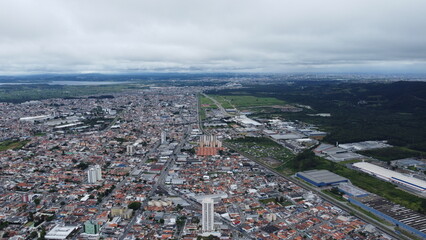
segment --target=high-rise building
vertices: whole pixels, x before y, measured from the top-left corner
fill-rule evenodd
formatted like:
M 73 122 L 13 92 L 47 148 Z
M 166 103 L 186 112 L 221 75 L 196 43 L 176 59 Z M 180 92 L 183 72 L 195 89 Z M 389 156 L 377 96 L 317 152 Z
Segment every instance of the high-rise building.
M 204 135 L 200 137 L 200 141 L 199 143 L 200 147 L 222 147 L 222 142 L 217 139 L 217 136 L 209 135 Z
M 201 137 L 200 135 L 199 146 L 197 149 L 197 155 L 200 156 L 211 156 L 218 155 L 220 150 L 223 150 L 222 145 L 222 141 L 218 140 L 217 136 L 211 135 L 202 135 Z
M 214 200 L 210 198 L 204 198 L 202 202 L 202 231 L 205 232 L 213 232 L 214 230 Z
M 161 144 L 165 144 L 167 141 L 167 135 L 165 131 L 162 131 L 161 134 Z
M 134 146 L 132 145 L 127 145 L 126 147 L 126 151 L 128 155 L 133 155 L 134 153 Z
M 88 173 L 88 183 L 93 184 L 91 183 L 96 183 L 97 181 L 96 173 L 94 168 L 92 167 L 90 168 L 89 169 L 87 173 Z
M 98 181 L 102 180 L 102 171 L 100 166 L 99 165 L 95 165 L 96 180 Z
M 99 232 L 99 225 L 96 223 L 94 223 L 90 221 L 86 221 L 84 224 L 84 232 L 87 234 L 98 234 Z
M 92 184 L 97 182 L 98 181 L 102 180 L 102 174 L 101 167 L 98 165 L 93 166 L 95 167 L 90 167 L 88 171 L 87 170 L 88 178 L 88 183 L 90 183 Z

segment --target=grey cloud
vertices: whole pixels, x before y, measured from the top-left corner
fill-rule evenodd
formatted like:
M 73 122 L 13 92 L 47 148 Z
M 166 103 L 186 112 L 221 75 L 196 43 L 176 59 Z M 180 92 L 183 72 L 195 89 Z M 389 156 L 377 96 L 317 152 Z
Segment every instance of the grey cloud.
M 420 0 L 405 1 L 393 0 L 354 0 L 292 1 L 288 0 L 236 1 L 217 0 L 213 1 L 181 0 L 150 1 L 130 0 L 117 1 L 49 0 L 32 1 L 16 0 L 2 0 L 0 4 L 0 74 L 46 72 L 89 72 L 162 71 L 328 71 L 362 71 L 371 69 L 426 72 L 426 1 Z

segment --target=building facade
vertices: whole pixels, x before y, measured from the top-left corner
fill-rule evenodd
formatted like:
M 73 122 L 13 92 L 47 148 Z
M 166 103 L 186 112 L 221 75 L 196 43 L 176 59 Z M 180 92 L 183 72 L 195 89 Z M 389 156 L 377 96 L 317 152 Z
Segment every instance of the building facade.
M 102 180 L 102 174 L 101 167 L 99 165 L 95 165 L 95 167 L 91 167 L 87 172 L 88 176 L 88 183 L 92 184 L 97 182 L 98 181 Z
M 206 232 L 213 232 L 214 230 L 214 200 L 210 198 L 205 198 L 207 199 L 203 199 L 202 204 L 202 229 L 203 233 Z
M 99 233 L 99 229 L 100 229 L 98 224 L 97 223 L 93 223 L 90 221 L 86 221 L 84 224 L 84 232 L 87 234 L 97 234 Z

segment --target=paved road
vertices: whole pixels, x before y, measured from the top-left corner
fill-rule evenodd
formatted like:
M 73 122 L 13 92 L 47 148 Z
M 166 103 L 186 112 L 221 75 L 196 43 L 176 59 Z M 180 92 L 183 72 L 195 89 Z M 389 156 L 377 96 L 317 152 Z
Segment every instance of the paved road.
M 219 109 L 223 114 L 223 115 L 227 117 L 231 116 L 223 107 L 217 100 L 203 93 L 202 94 L 203 96 L 211 100 L 217 105 Z

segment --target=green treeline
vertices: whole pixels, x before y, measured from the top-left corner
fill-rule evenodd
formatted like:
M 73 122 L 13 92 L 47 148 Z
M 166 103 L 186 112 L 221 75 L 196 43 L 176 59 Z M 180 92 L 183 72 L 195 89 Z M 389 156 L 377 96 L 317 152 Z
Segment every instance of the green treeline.
M 297 82 L 269 85 L 256 85 L 248 86 L 242 90 L 234 89 L 208 92 L 211 94 L 216 94 L 233 96 L 248 95 L 259 97 L 273 97 L 290 103 L 310 106 L 311 109 L 305 107 L 303 112 L 292 113 L 282 112 L 278 110 L 257 113 L 253 116 L 267 118 L 277 116 L 292 120 L 296 120 L 316 124 L 329 133 L 324 140 L 330 143 L 341 143 L 371 140 L 388 140 L 390 144 L 415 150 L 426 152 L 426 82 L 363 83 L 331 81 L 301 81 Z M 321 117 L 307 115 L 317 113 L 330 113 L 332 117 Z
M 21 103 L 26 101 L 47 99 L 54 98 L 73 98 L 81 96 L 89 95 L 113 93 L 123 91 L 121 90 L 128 89 L 129 85 L 124 84 L 118 85 L 108 85 L 86 86 L 69 86 L 59 85 L 37 84 L 29 84 L 27 85 L 0 85 L 0 102 L 4 102 Z

